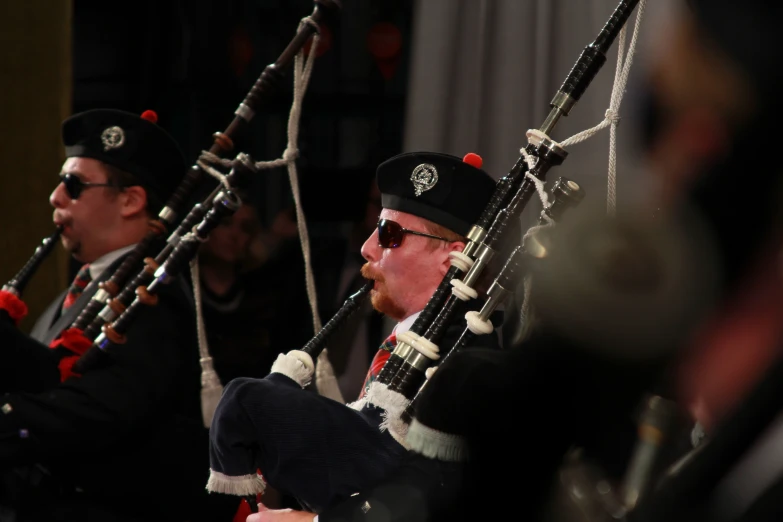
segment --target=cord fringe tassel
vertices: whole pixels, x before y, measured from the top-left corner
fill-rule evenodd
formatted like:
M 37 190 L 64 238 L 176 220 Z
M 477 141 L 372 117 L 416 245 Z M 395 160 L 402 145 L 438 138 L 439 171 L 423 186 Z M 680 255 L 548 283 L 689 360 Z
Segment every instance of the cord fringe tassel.
M 206 488 L 209 492 L 226 494 L 240 496 L 256 495 L 264 492 L 266 488 L 266 484 L 262 476 L 257 474 L 252 474 L 240 476 L 229 476 L 219 472 L 210 469 L 210 474 Z

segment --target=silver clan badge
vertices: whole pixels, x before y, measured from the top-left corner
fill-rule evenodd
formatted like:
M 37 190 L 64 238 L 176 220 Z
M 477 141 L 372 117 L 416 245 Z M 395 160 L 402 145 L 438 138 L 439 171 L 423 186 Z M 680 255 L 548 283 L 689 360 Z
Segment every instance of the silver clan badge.
M 434 187 L 438 180 L 438 176 L 436 168 L 433 165 L 424 163 L 417 166 L 413 171 L 411 177 L 414 187 L 416 196 L 420 196 L 424 192 Z
M 101 135 L 101 140 L 104 146 L 105 151 L 122 147 L 125 140 L 124 130 L 118 126 L 113 126 L 105 129 Z

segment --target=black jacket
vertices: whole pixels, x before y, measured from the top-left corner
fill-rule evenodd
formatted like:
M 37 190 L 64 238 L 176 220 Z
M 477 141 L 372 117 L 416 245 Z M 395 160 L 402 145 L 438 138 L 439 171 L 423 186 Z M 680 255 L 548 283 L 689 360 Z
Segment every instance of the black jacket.
M 11 329 L 4 330 L 4 352 L 18 356 L 11 364 L 28 375 L 46 375 L 24 391 L 18 381 L 12 386 L 0 385 L 3 391 L 15 390 L 0 397 L 5 414 L 0 416 L 0 471 L 3 475 L 0 503 L 16 509 L 19 522 L 34 520 L 229 520 L 237 506 L 236 500 L 218 495 L 207 496 L 204 489 L 208 474 L 208 430 L 202 426 L 200 406 L 200 368 L 193 302 L 186 286 L 177 279 L 160 290 L 158 305 L 142 309 L 128 331 L 126 344 L 110 346 L 107 363 L 78 377 L 52 383 L 52 375 L 59 376 L 53 351 Z

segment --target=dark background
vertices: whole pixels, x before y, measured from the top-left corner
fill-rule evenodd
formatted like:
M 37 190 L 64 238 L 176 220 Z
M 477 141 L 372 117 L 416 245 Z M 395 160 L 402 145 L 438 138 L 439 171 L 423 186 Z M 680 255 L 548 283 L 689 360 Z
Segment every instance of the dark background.
M 140 113 L 150 108 L 159 114 L 159 124 L 174 135 L 190 163 L 195 163 L 200 151 L 210 149 L 213 132 L 224 131 L 234 117 L 234 112 L 266 65 L 274 62 L 294 36 L 301 19 L 313 13 L 314 2 L 303 0 L 143 0 L 123 4 L 121 11 L 114 3 L 94 0 L 73 1 L 73 79 L 72 108 L 74 113 L 93 108 L 110 107 Z M 301 116 L 298 165 L 305 216 L 317 235 L 318 223 L 359 219 L 363 213 L 368 188 L 378 162 L 401 152 L 410 45 L 412 0 L 343 0 L 343 7 L 322 39 Z M 286 127 L 292 99 L 293 76 L 290 67 L 281 86 L 256 117 L 235 150 L 246 152 L 257 161 L 279 159 L 286 145 Z M 251 191 L 265 224 L 282 208 L 292 204 L 287 169 L 264 171 Z

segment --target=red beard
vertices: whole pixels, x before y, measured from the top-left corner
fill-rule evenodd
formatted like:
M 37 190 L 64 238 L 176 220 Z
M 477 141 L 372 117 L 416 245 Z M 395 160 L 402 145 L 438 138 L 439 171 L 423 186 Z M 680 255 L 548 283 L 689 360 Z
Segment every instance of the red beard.
M 371 302 L 375 310 L 388 316 L 389 317 L 398 321 L 404 319 L 405 312 L 389 295 L 385 289 L 385 279 L 382 274 L 374 272 L 370 267 L 369 263 L 365 263 L 361 269 L 361 275 L 367 279 L 376 281 L 374 288 L 371 292 Z

